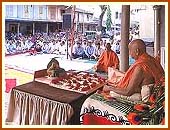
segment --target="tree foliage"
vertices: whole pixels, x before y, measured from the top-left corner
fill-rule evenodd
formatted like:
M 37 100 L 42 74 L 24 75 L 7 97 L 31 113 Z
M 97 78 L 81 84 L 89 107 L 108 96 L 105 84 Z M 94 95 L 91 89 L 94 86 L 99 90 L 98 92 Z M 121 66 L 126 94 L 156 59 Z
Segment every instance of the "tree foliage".
M 110 6 L 108 4 L 107 10 L 107 14 L 106 27 L 106 28 L 108 32 L 111 28 L 112 22 L 111 13 Z
M 98 31 L 101 31 L 102 29 L 102 24 L 104 15 L 107 9 L 107 5 L 99 5 L 100 9 L 101 9 L 101 13 L 99 17 Z

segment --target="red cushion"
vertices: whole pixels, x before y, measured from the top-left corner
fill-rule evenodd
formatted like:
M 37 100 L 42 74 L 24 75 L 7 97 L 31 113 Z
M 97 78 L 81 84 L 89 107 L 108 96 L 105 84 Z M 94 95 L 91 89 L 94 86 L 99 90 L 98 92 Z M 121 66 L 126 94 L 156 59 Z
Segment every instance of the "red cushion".
M 121 123 L 119 122 L 114 121 L 116 122 L 114 122 L 110 120 L 105 117 L 99 116 L 92 114 L 88 114 L 88 113 L 84 115 L 83 118 L 83 125 L 107 125 L 105 124 L 110 125 L 121 125 Z
M 12 88 L 16 87 L 16 79 L 5 79 L 6 87 L 5 93 L 6 91 L 8 93 Z

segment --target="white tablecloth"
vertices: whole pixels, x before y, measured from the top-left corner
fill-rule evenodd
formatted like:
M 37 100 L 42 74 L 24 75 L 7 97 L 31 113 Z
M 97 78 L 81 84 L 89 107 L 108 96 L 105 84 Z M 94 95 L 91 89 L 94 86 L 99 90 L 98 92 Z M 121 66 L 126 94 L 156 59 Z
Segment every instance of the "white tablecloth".
M 8 123 L 16 124 L 21 125 L 64 125 L 68 123 L 70 119 L 73 114 L 73 109 L 69 104 L 65 103 L 63 103 L 51 100 L 38 96 L 23 92 L 13 89 L 11 92 L 10 101 L 9 103 L 7 116 L 6 121 Z

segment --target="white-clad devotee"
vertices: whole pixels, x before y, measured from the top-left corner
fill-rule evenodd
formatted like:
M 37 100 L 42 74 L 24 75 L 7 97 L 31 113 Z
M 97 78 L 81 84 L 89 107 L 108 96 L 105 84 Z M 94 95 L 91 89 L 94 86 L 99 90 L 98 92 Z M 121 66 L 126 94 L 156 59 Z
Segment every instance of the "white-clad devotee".
M 96 47 L 92 46 L 92 41 L 88 41 L 88 45 L 85 50 L 85 58 L 91 59 L 93 54 L 95 50 L 95 48 Z
M 104 50 L 102 47 L 101 49 L 100 42 L 99 42 L 95 44 L 95 50 L 93 54 L 94 57 L 97 61 Z
M 64 41 L 62 41 L 61 43 L 60 41 L 59 50 L 59 54 L 64 55 L 66 54 L 66 47 L 67 47 Z
M 77 43 L 74 47 L 74 49 L 72 55 L 74 59 L 77 58 L 84 58 L 84 49 L 81 44 L 82 43 L 78 42 Z
M 44 42 L 43 47 L 42 45 L 42 49 L 43 53 L 48 53 L 46 54 L 50 53 L 51 48 L 50 47 L 48 42 Z

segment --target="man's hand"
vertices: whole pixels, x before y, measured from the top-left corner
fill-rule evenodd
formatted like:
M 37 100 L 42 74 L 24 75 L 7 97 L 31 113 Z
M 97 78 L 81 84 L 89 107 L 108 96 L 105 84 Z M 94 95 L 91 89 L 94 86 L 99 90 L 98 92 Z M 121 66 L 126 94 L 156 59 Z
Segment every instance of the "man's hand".
M 114 86 L 105 85 L 103 88 L 103 91 L 106 92 L 112 91 Z
M 120 97 L 120 94 L 115 93 L 117 92 L 111 91 L 110 92 L 110 96 L 116 98 Z

